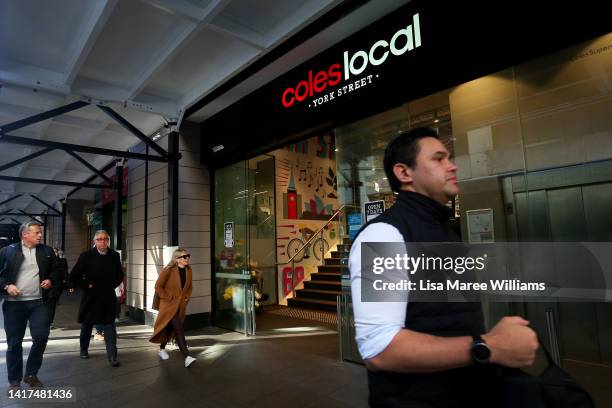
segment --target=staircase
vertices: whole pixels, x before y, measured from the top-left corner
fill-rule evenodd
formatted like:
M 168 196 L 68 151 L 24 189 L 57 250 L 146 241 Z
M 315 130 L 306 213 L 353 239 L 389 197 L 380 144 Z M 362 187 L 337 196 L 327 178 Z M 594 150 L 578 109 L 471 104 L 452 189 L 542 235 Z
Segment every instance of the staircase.
M 336 297 L 341 294 L 341 278 L 343 274 L 348 274 L 348 258 L 351 245 L 349 238 L 344 238 L 342 243 L 337 246 L 337 250 L 329 253 L 331 257 L 324 260 L 324 265 L 318 267 L 318 272 L 311 274 L 311 279 L 308 281 L 304 281 L 304 289 L 296 289 L 294 298 L 288 299 L 288 306 L 294 307 L 332 311 L 336 311 Z

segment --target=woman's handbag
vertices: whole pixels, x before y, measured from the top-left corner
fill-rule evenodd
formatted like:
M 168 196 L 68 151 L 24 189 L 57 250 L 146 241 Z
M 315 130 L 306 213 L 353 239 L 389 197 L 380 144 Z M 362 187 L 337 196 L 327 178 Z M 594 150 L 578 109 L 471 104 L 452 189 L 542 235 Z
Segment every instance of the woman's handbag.
M 153 298 L 152 307 L 153 308 L 151 309 L 159 311 L 160 299 L 159 295 L 156 291 Z
M 565 371 L 555 363 L 545 347 L 541 345 L 549 366 L 538 376 L 531 375 L 521 370 L 500 367 L 500 373 L 502 392 L 502 407 L 539 408 L 595 408 L 594 402 L 588 392 L 581 386 Z

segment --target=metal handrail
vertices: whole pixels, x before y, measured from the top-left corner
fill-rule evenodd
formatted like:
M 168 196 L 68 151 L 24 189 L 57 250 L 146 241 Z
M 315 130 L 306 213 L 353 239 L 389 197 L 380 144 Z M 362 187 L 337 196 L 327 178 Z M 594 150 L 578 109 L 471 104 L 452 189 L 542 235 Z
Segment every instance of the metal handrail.
M 311 242 L 317 237 L 319 233 L 325 229 L 334 219 L 337 216 L 341 213 L 344 208 L 358 208 L 360 207 L 350 204 L 344 204 L 335 212 L 321 228 L 314 233 L 312 235 L 308 241 L 288 260 L 285 262 L 276 263 L 276 265 L 286 265 L 292 262 L 294 258 L 309 246 Z
M 343 209 L 348 208 L 358 208 L 360 207 L 355 205 L 349 204 L 344 204 L 337 210 L 321 228 L 314 233 L 312 235 L 302 247 L 286 262 L 276 263 L 276 265 L 284 265 L 291 264 L 291 296 L 294 297 L 295 295 L 295 257 L 307 248 L 308 248 L 312 241 L 320 234 L 322 235 L 324 229 L 341 213 Z M 323 247 L 322 245 L 321 262 L 325 255 L 323 252 Z

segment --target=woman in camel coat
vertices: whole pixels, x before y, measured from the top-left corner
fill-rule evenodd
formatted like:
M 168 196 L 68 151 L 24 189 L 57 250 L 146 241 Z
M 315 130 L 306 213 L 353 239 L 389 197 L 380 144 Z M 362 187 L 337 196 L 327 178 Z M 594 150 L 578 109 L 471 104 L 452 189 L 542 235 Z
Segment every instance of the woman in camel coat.
M 192 271 L 189 265 L 190 255 L 184 248 L 179 248 L 173 252 L 171 260 L 159 276 L 155 285 L 155 290 L 160 298 L 159 311 L 154 327 L 154 332 L 149 341 L 160 344 L 159 356 L 165 361 L 170 357 L 165 349 L 167 342 L 174 338 L 185 360 L 185 367 L 189 367 L 196 360 L 189 355 L 184 333 L 184 323 L 187 305 L 192 294 Z

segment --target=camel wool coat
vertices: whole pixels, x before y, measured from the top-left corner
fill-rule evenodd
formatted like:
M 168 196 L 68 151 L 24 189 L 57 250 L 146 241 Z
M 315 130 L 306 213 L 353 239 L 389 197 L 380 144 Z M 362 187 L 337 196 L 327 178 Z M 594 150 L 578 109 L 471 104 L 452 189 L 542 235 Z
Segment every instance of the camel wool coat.
M 187 265 L 186 272 L 185 286 L 181 289 L 181 282 L 178 265 L 164 268 L 159 276 L 155 285 L 155 290 L 160 298 L 159 312 L 155 322 L 153 334 L 149 342 L 158 343 L 167 342 L 175 337 L 174 329 L 169 335 L 165 330 L 173 317 L 178 313 L 182 323 L 185 319 L 187 305 L 192 293 L 192 269 Z

